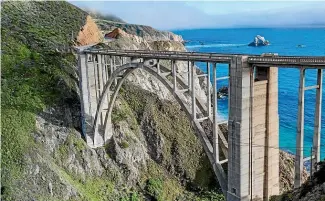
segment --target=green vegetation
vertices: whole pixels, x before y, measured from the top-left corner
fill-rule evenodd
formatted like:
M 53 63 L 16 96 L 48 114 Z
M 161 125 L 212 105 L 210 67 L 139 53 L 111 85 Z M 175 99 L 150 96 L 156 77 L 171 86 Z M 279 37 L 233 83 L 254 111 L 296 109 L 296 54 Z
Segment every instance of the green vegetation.
M 147 182 L 146 189 L 147 193 L 151 196 L 156 200 L 158 201 L 162 201 L 163 200 L 162 196 L 163 192 L 163 183 L 161 179 L 149 179 Z
M 85 182 L 81 182 L 81 181 L 78 177 L 72 176 L 71 175 L 67 173 L 67 171 L 62 169 L 58 167 L 55 167 L 58 169 L 59 175 L 67 181 L 76 188 L 81 195 L 81 199 L 86 201 L 87 200 L 96 201 L 100 201 L 105 197 L 109 197 L 113 192 L 115 185 L 111 181 L 106 178 L 100 177 L 102 178 L 96 178 L 90 177 L 85 179 Z
M 68 47 L 71 43 L 71 36 L 72 32 L 77 33 L 84 22 L 86 15 L 79 9 L 65 2 L 1 2 L 2 10 L 1 15 L 2 21 L 1 34 L 2 86 L 1 103 L 2 115 L 1 122 L 2 130 L 1 134 L 2 142 L 1 179 L 4 190 L 2 199 L 11 200 L 11 195 L 16 187 L 15 181 L 20 179 L 25 164 L 24 155 L 35 145 L 30 134 L 35 128 L 35 114 L 43 110 L 46 106 L 54 104 L 65 97 L 69 97 L 67 94 L 73 89 L 75 80 L 71 79 L 75 58 L 71 53 L 60 53 L 55 50 L 62 50 L 64 46 Z
M 123 140 L 120 144 L 120 146 L 124 149 L 129 147 L 129 145 L 127 141 Z
M 173 200 L 177 199 L 182 200 L 225 200 L 222 195 L 213 192 L 218 185 L 215 181 L 213 171 L 210 166 L 208 159 L 205 155 L 196 136 L 191 127 L 187 117 L 176 104 L 159 100 L 157 96 L 153 94 L 127 83 L 122 90 L 119 98 L 125 100 L 129 106 L 134 112 L 138 122 L 145 128 L 148 126 L 144 123 L 144 119 L 150 120 L 147 125 L 154 128 L 157 135 L 164 139 L 163 152 L 163 159 L 162 164 L 150 160 L 147 164 L 147 169 L 141 170 L 141 174 L 140 183 L 149 195 L 157 200 Z M 189 193 L 187 197 L 182 198 L 182 195 L 186 192 L 186 188 L 180 184 L 179 178 L 179 174 L 186 174 L 187 179 L 191 181 L 190 185 L 193 185 L 194 189 L 198 189 L 198 193 L 194 194 Z M 176 162 L 179 169 L 168 173 L 163 169 Z M 178 174 L 178 177 L 174 176 Z
M 113 110 L 112 113 L 111 119 L 113 124 L 115 125 L 116 124 L 119 122 L 127 119 L 127 113 L 123 110 Z
M 120 199 L 120 201 L 138 201 L 143 200 L 139 198 L 139 194 L 136 192 L 130 192 L 132 193 L 128 193 L 130 194 Z

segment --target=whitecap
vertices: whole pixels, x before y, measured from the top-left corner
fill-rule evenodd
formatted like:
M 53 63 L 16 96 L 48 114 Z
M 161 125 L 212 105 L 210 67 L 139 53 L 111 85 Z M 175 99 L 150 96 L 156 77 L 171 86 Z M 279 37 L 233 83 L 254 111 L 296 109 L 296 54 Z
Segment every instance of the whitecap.
M 205 44 L 201 45 L 187 45 L 184 47 L 189 48 L 200 48 L 209 47 L 207 48 L 214 47 L 230 47 L 243 46 L 247 46 L 247 44 Z

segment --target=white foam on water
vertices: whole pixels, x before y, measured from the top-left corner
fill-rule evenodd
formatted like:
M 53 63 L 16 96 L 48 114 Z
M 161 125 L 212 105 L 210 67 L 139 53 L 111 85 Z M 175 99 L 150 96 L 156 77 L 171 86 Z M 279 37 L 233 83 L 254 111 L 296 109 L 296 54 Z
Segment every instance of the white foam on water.
M 206 44 L 202 45 L 187 45 L 184 47 L 189 48 L 200 48 L 209 47 L 207 48 L 214 47 L 230 47 L 243 46 L 247 46 L 247 44 Z

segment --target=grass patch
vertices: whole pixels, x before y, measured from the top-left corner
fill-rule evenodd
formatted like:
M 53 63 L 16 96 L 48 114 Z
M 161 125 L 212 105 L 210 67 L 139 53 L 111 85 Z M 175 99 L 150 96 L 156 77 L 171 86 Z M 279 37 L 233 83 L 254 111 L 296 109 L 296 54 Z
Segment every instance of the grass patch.
M 120 143 L 120 147 L 124 149 L 128 148 L 129 146 L 128 142 L 124 140 Z
M 108 180 L 105 180 L 105 178 L 87 178 L 85 182 L 81 183 L 79 179 L 71 176 L 61 169 L 59 169 L 60 175 L 67 181 L 76 188 L 81 195 L 81 198 L 84 200 L 99 201 L 103 200 L 104 197 L 108 197 L 112 194 L 115 187 L 114 183 Z
M 116 109 L 113 109 L 111 119 L 113 124 L 116 125 L 117 123 L 127 119 L 127 113 L 125 111 Z
M 160 201 L 164 200 L 163 199 L 163 181 L 161 179 L 157 179 L 153 178 L 148 180 L 146 186 L 146 190 L 148 194 L 148 195 L 152 196 L 155 200 Z

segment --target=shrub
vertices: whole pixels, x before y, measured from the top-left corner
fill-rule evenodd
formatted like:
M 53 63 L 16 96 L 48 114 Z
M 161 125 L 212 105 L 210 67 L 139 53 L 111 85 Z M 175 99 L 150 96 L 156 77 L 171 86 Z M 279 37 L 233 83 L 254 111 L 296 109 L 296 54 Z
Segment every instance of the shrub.
M 162 197 L 163 193 L 163 181 L 160 179 L 156 179 L 152 178 L 147 180 L 146 189 L 146 191 L 154 200 L 161 201 L 164 199 Z
M 129 146 L 128 142 L 124 140 L 124 141 L 121 142 L 120 145 L 123 149 L 130 147 Z

